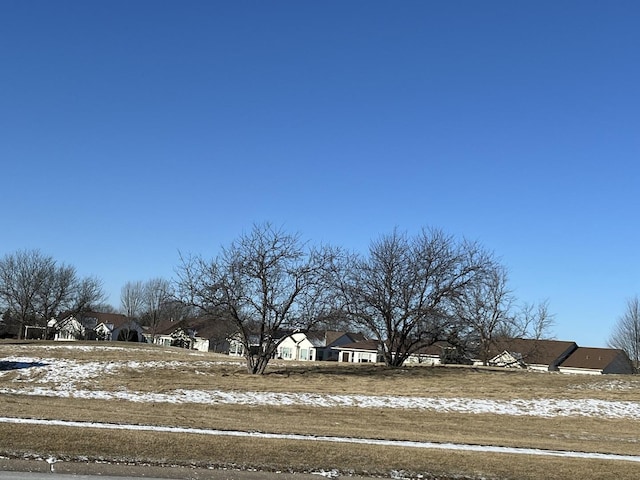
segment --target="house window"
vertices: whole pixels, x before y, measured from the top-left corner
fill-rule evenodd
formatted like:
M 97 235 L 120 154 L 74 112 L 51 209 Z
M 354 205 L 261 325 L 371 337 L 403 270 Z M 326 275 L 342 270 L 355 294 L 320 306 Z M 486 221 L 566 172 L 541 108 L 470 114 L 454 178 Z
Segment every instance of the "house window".
M 241 343 L 233 342 L 230 346 L 229 353 L 233 355 L 237 355 L 239 356 L 243 355 L 244 351 L 243 347 Z
M 291 349 L 290 347 L 282 347 L 281 352 L 281 357 L 284 359 L 290 359 L 292 358 L 292 354 Z
M 301 349 L 300 352 L 300 360 L 308 360 L 308 349 Z

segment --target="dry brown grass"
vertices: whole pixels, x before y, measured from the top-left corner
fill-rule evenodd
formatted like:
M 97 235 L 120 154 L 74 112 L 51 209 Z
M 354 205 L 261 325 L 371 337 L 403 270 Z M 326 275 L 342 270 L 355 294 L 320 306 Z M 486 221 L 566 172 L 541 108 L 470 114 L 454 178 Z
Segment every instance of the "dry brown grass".
M 481 414 L 458 414 L 416 410 L 333 408 L 298 406 L 263 407 L 231 405 L 157 404 L 13 395 L 1 395 L 0 410 L 2 416 L 91 421 L 353 437 L 464 443 L 639 455 L 640 421 L 568 417 L 544 418 Z M 391 370 L 377 365 L 345 365 L 333 363 L 296 364 L 275 362 L 264 376 L 247 375 L 242 364 L 230 362 L 230 357 L 139 345 L 83 350 L 62 345 L 0 343 L 0 359 L 13 356 L 70 359 L 81 362 L 176 362 L 159 369 L 129 368 L 92 380 L 90 387 L 96 390 L 116 390 L 124 387 L 134 391 L 167 392 L 178 388 L 240 391 L 304 392 L 502 399 L 561 398 L 566 399 L 591 398 L 640 402 L 640 379 L 633 376 L 609 377 L 573 376 L 464 368 L 433 368 L 417 366 Z M 440 475 L 463 475 L 474 477 L 531 479 L 600 478 L 638 478 L 638 463 L 446 451 L 359 445 L 350 445 L 160 433 L 88 430 L 54 427 L 0 424 L 0 453 L 18 455 L 34 453 L 73 457 L 105 458 L 205 465 L 234 465 L 279 470 L 304 471 L 335 468 L 343 471 L 387 475 L 393 470 Z M 14 386 L 19 370 L 0 376 L 0 387 Z
M 81 430 L 58 427 L 35 428 L 20 425 L 11 428 L 0 424 L 0 437 L 7 439 L 6 447 L 15 452 L 37 452 L 43 455 L 53 454 L 62 459 L 90 459 L 157 464 L 179 463 L 205 467 L 259 468 L 272 471 L 317 471 L 329 468 L 348 473 L 387 476 L 393 471 L 412 473 L 419 472 L 439 478 L 470 477 L 528 480 L 541 479 L 602 479 L 637 480 L 639 467 L 635 463 L 592 460 L 530 457 L 520 455 L 453 452 L 359 445 L 318 444 L 314 442 L 296 442 L 281 440 L 247 439 L 143 432 L 120 432 Z

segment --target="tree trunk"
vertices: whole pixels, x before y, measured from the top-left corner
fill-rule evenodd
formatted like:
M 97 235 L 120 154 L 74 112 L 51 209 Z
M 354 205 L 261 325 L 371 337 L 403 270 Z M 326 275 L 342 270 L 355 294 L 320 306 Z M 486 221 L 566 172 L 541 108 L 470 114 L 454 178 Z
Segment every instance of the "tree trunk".
M 265 371 L 269 361 L 269 356 L 265 354 L 254 356 L 246 356 L 247 364 L 247 370 L 249 374 L 262 375 Z

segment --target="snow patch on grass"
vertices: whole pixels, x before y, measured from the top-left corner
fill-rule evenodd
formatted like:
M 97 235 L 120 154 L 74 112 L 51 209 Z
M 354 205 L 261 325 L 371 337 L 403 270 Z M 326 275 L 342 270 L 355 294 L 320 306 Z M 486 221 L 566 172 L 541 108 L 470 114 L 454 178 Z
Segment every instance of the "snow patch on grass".
M 159 369 L 182 369 L 189 368 L 201 371 L 224 362 L 200 361 L 185 362 L 181 361 L 89 361 L 83 362 L 65 359 L 14 356 L 2 359 L 3 364 L 14 367 L 0 371 L 0 377 L 13 374 L 10 385 L 0 388 L 0 393 L 6 394 L 104 400 L 120 400 L 143 403 L 274 406 L 303 406 L 323 408 L 347 408 L 407 409 L 472 414 L 489 414 L 551 418 L 556 417 L 584 417 L 640 420 L 640 402 L 587 399 L 557 399 L 549 398 L 502 400 L 467 398 L 420 397 L 412 396 L 384 395 L 296 393 L 179 389 L 166 392 L 145 392 L 133 391 L 123 388 L 116 391 L 92 389 L 92 380 L 107 375 L 116 375 L 123 370 L 149 371 Z M 618 385 L 613 379 L 611 385 Z

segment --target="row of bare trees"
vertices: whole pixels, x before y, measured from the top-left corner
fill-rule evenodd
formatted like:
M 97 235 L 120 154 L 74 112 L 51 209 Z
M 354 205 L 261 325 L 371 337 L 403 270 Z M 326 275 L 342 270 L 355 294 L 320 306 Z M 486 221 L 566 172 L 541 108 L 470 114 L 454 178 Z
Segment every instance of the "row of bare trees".
M 146 281 L 127 282 L 121 291 L 122 312 L 150 327 L 152 335 L 162 320 L 180 320 L 197 312 L 215 321 L 233 325 L 247 353 L 247 368 L 250 373 L 262 373 L 275 352 L 284 330 L 339 327 L 360 330 L 380 342 L 385 363 L 390 366 L 400 366 L 413 354 L 440 341 L 446 341 L 462 350 L 472 350 L 486 361 L 494 338 L 498 336 L 523 336 L 540 338 L 547 333 L 552 318 L 545 303 L 520 306 L 509 287 L 507 271 L 490 252 L 478 243 L 456 238 L 436 229 L 424 229 L 414 236 L 395 230 L 372 241 L 366 253 L 350 252 L 338 247 L 311 245 L 299 236 L 267 223 L 257 225 L 222 249 L 214 259 L 206 259 L 198 255 L 181 256 L 174 281 L 157 278 Z M 79 279 L 74 268 L 57 262 L 36 250 L 6 255 L 0 262 L 0 300 L 6 316 L 16 320 L 20 326 L 43 324 L 61 312 L 79 313 L 95 307 L 105 299 L 100 282 L 94 278 Z
M 289 233 L 270 224 L 263 224 L 242 235 L 211 260 L 196 256 L 182 257 L 177 273 L 175 294 L 185 303 L 216 318 L 224 317 L 235 325 L 246 353 L 248 372 L 262 374 L 275 351 L 283 329 L 307 329 L 339 318 L 372 336 L 382 344 L 385 364 L 399 367 L 411 355 L 439 341 L 447 341 L 462 348 L 474 348 L 486 353 L 494 337 L 499 335 L 543 337 L 553 321 L 545 303 L 516 308 L 516 299 L 509 288 L 506 270 L 491 253 L 475 242 L 460 240 L 434 229 L 425 229 L 413 237 L 396 230 L 373 241 L 366 255 L 328 246 L 314 247 L 303 241 L 299 235 Z
M 121 288 L 121 310 L 127 317 L 138 319 L 142 325 L 147 326 L 152 337 L 156 335 L 158 329 L 163 322 L 170 320 L 179 321 L 191 315 L 198 314 L 193 309 L 176 298 L 172 282 L 163 278 L 158 277 L 145 281 L 129 281 Z
M 26 326 L 35 326 L 45 328 L 49 320 L 63 312 L 77 313 L 94 308 L 104 301 L 105 297 L 101 281 L 94 277 L 79 277 L 74 267 L 56 262 L 51 256 L 45 255 L 38 250 L 23 250 L 0 258 L 0 308 L 2 308 L 2 322 L 5 328 L 14 328 L 18 338 L 22 338 Z
M 180 320 L 192 315 L 205 314 L 214 321 L 233 325 L 245 347 L 248 372 L 262 374 L 275 352 L 283 330 L 321 328 L 358 329 L 379 340 L 386 365 L 399 366 L 411 355 L 439 341 L 447 341 L 463 351 L 472 351 L 486 362 L 494 339 L 498 337 L 544 338 L 554 321 L 546 303 L 520 303 L 510 288 L 507 270 L 492 254 L 476 242 L 461 240 L 435 229 L 425 229 L 414 236 L 395 230 L 372 241 L 366 253 L 356 253 L 329 246 L 314 247 L 294 234 L 268 224 L 255 225 L 250 232 L 243 234 L 211 260 L 196 255 L 181 256 L 174 281 L 157 278 L 146 281 L 127 282 L 120 293 L 123 313 L 150 327 L 153 333 L 162 320 Z M 0 327 L 13 323 L 20 338 L 28 325 L 45 327 L 48 320 L 62 313 L 76 313 L 107 308 L 101 281 L 95 277 L 80 278 L 74 267 L 60 263 L 37 250 L 23 250 L 0 258 Z M 636 297 L 629 301 L 610 338 L 609 346 L 624 350 L 636 365 L 640 365 L 640 300 Z
M 117 309 L 104 303 L 106 298 L 102 283 L 97 277 L 80 278 L 74 267 L 62 263 L 36 249 L 18 251 L 0 258 L 0 335 L 23 337 L 27 327 L 36 327 L 40 336 L 50 320 L 61 315 L 80 315 L 90 311 L 111 312 Z M 155 335 L 155 330 L 162 320 L 169 319 L 181 320 L 193 312 L 184 304 L 178 301 L 173 293 L 172 283 L 166 279 L 156 278 L 143 282 L 127 282 L 121 292 L 122 312 L 130 317 L 138 319 L 141 323 L 150 327 L 150 332 Z

